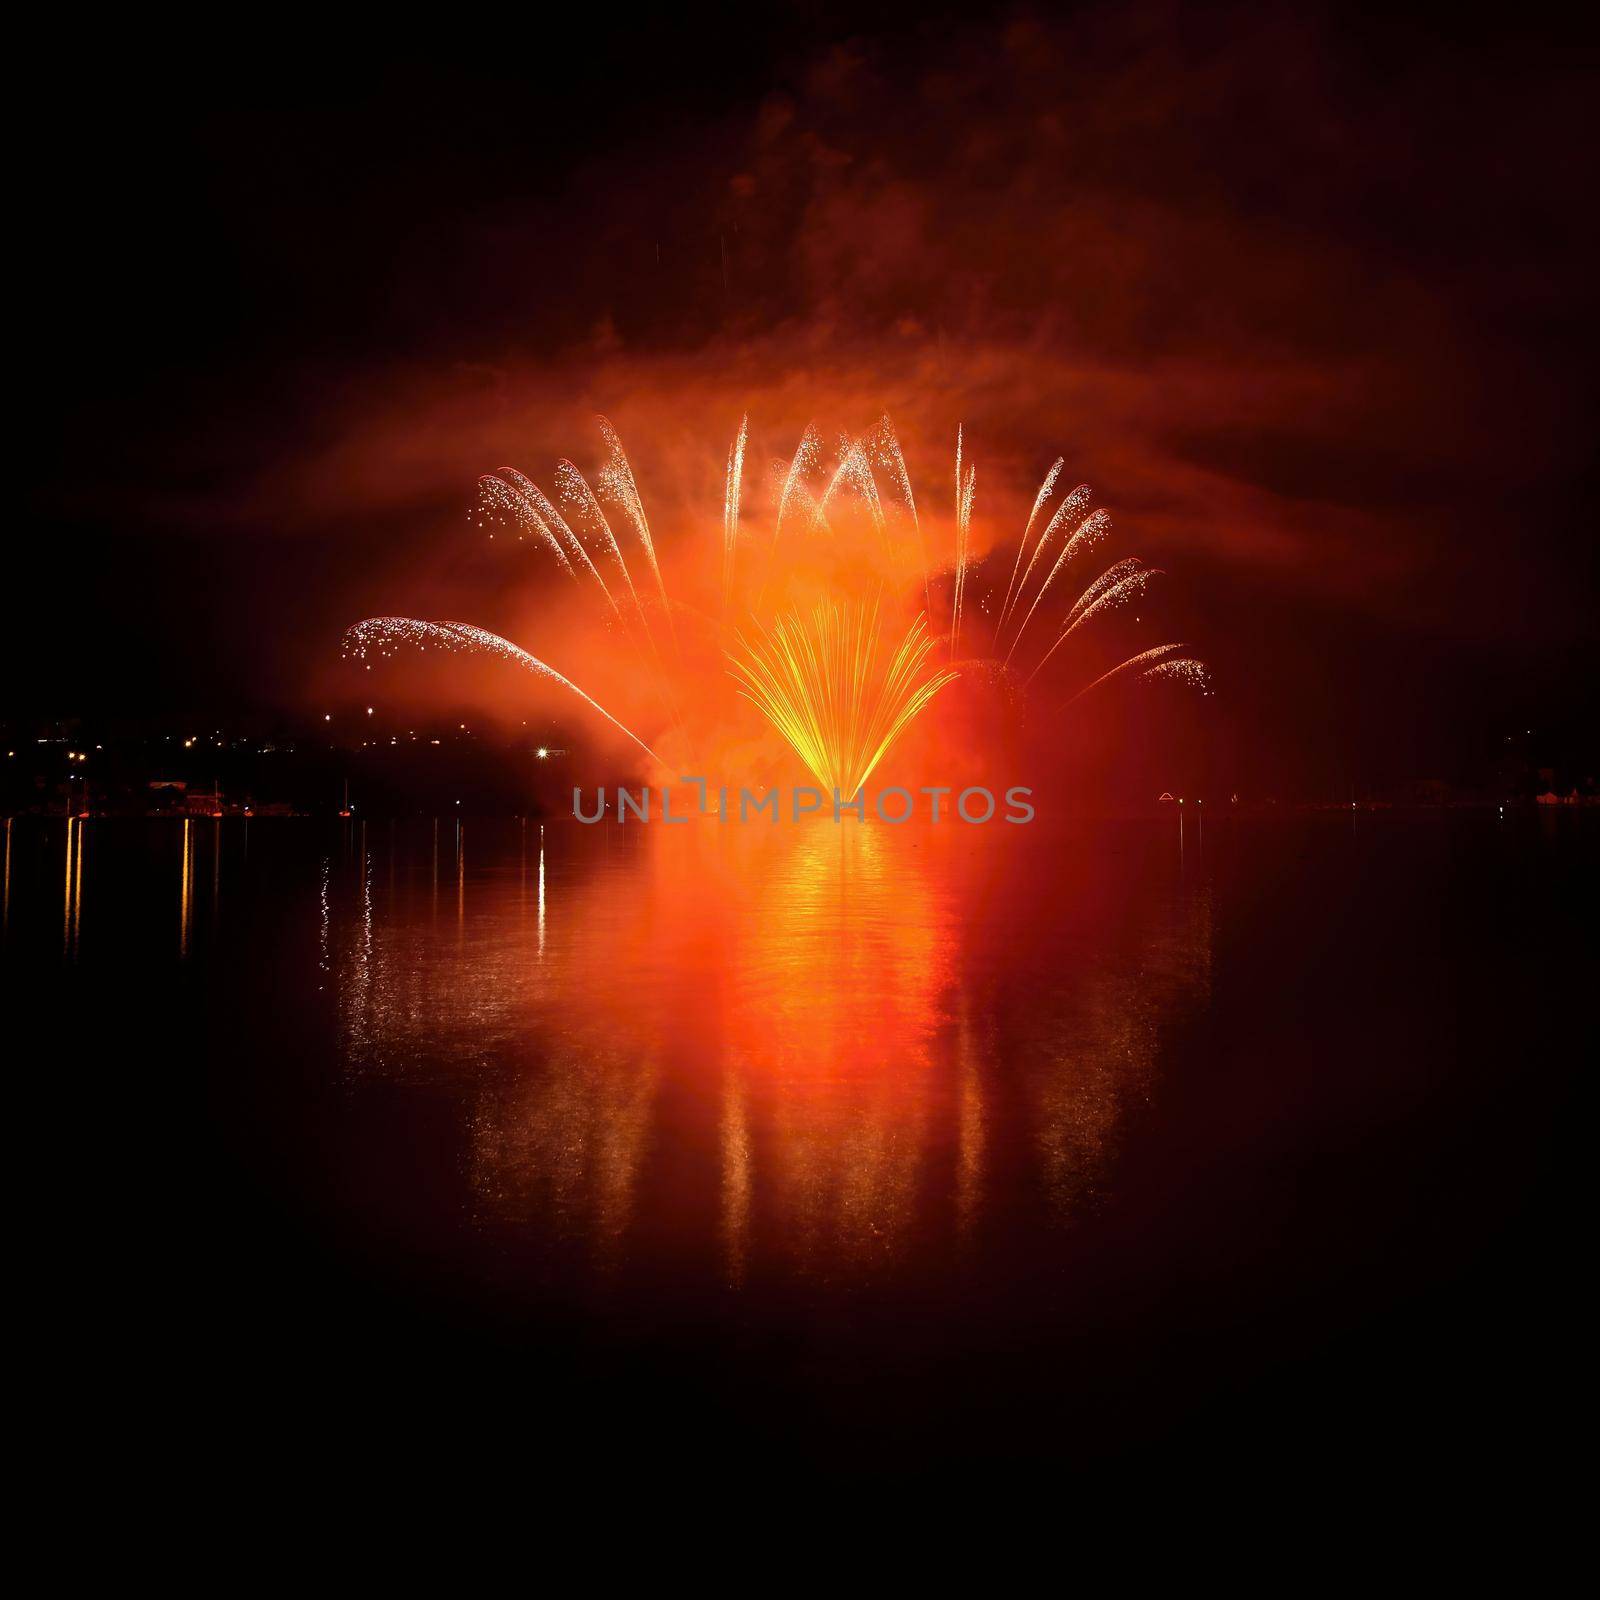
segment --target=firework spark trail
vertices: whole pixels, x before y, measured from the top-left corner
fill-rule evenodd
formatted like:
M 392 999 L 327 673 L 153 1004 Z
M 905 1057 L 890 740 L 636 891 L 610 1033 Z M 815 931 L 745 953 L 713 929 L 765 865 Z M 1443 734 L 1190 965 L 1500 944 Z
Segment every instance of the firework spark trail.
M 480 479 L 480 491 L 486 486 L 498 484 L 520 500 L 516 509 L 519 521 L 542 530 L 545 538 L 553 538 L 553 530 L 558 530 L 595 581 L 612 613 L 625 632 L 630 645 L 642 662 L 644 658 L 635 635 L 628 627 L 614 595 L 590 557 L 583 543 L 559 511 L 533 482 L 515 468 L 502 468 L 499 476 Z
M 615 598 L 582 542 L 556 507 L 530 479 L 514 468 L 502 468 L 500 476 L 505 479 L 525 498 L 530 514 L 535 515 L 565 540 L 572 553 L 596 582 L 614 614 L 620 619 L 620 612 Z
M 1152 648 L 1139 653 L 1103 674 L 1082 689 L 1067 702 L 1069 706 L 1104 684 L 1136 669 L 1150 669 L 1158 663 L 1165 664 L 1165 659 L 1173 652 L 1185 649 L 1186 645 L 1179 643 L 1171 643 Z
M 742 475 L 748 428 L 748 414 L 742 417 L 736 440 L 730 448 L 725 492 L 724 523 L 723 609 L 725 615 L 730 602 L 736 558 Z
M 517 488 L 500 476 L 484 475 L 478 479 L 480 505 L 509 517 L 524 534 L 531 532 L 550 548 L 563 572 L 576 580 L 577 575 L 566 552 L 552 530 L 536 512 Z
M 891 419 L 886 413 L 880 421 L 876 436 L 878 461 L 889 473 L 900 493 L 911 521 L 924 590 L 925 609 L 931 612 L 931 601 L 926 555 L 911 482 L 899 441 Z
M 834 531 L 823 511 L 820 499 L 805 482 L 796 482 L 788 488 L 787 499 L 799 510 L 804 512 L 807 526 L 814 536 L 832 536 Z
M 1056 533 L 1070 520 L 1076 517 L 1086 506 L 1091 496 L 1089 484 L 1079 484 L 1065 499 L 1050 519 L 1032 553 L 1011 601 L 1012 608 L 1020 604 L 1034 570 L 1041 556 Z
M 961 609 L 964 616 L 964 600 L 971 559 L 971 529 L 975 498 L 976 464 L 969 464 L 965 487 L 963 491 L 960 508 L 961 553 L 960 557 L 961 567 Z
M 551 549 L 564 571 L 578 581 L 578 573 L 567 553 L 568 548 L 587 573 L 594 578 L 611 610 L 621 619 L 616 601 L 581 541 L 554 506 L 532 481 L 515 468 L 501 468 L 497 475 L 487 475 L 479 479 L 480 503 L 486 501 L 500 511 L 510 513 L 520 528 L 533 533 Z
M 825 519 L 830 501 L 846 486 L 853 488 L 867 506 L 876 532 L 882 535 L 886 533 L 886 521 L 868 453 L 865 439 L 853 439 L 846 435 L 840 438 L 838 466 L 818 502 L 819 512 Z
M 812 515 L 815 520 L 821 520 L 821 511 L 804 488 L 804 477 L 819 465 L 822 451 L 821 438 L 815 424 L 811 422 L 805 429 L 789 466 L 778 504 L 773 540 L 773 549 L 775 553 L 782 532 L 784 520 L 791 499 L 798 490 L 811 504 Z
M 1161 570 L 1149 567 L 1136 557 L 1128 557 L 1114 564 L 1086 587 L 1063 621 L 1063 633 L 1068 632 L 1104 608 L 1119 605 L 1143 589 L 1144 585 L 1151 576 L 1161 574 Z
M 889 472 L 912 520 L 916 525 L 917 515 L 913 490 L 901 447 L 891 417 L 886 413 L 880 420 L 871 443 L 875 444 L 877 463 Z
M 1005 599 L 996 624 L 995 643 L 997 647 L 1000 633 L 1011 605 L 1023 552 L 1027 547 L 1034 526 L 1043 508 L 1052 494 L 1057 479 L 1064 465 L 1064 458 L 1057 458 L 1042 482 L 1018 547 Z
M 1148 683 L 1166 679 L 1174 679 L 1199 690 L 1203 694 L 1210 694 L 1211 675 L 1205 663 L 1196 659 L 1185 658 L 1165 660 L 1140 675 L 1139 681 Z
M 966 612 L 966 575 L 971 567 L 971 553 L 973 549 L 973 500 L 978 492 L 978 467 L 975 463 L 966 470 L 966 484 L 958 503 L 955 524 L 957 531 L 957 551 L 955 555 L 955 634 L 950 640 L 950 653 L 954 656 L 955 646 L 962 635 L 962 619 Z
M 563 502 L 583 513 L 583 520 L 596 530 L 603 544 L 620 570 L 636 609 L 643 621 L 643 607 L 619 544 L 601 505 L 580 470 L 568 459 L 564 458 L 557 462 L 555 472 L 558 495 Z
M 878 764 L 942 686 L 958 675 L 949 669 L 928 674 L 924 670 L 933 644 L 921 615 L 893 651 L 881 675 L 877 669 L 881 632 L 877 600 L 869 606 L 841 606 L 823 599 L 806 620 L 798 614 L 777 619 L 769 630 L 759 625 L 753 642 L 739 636 L 740 653 L 729 652 L 732 673 L 744 697 L 751 700 L 788 742 L 819 783 L 843 796 L 857 796 Z
M 1081 522 L 1065 543 L 1054 565 L 1035 596 L 1033 603 L 1017 630 L 1006 658 L 1008 665 L 1029 622 L 1060 571 L 1081 553 L 1093 547 L 1109 534 L 1111 523 L 1109 513 L 1102 509 L 1092 513 Z
M 512 661 L 538 676 L 554 681 L 577 696 L 655 760 L 662 759 L 641 738 L 563 674 L 511 642 L 475 625 L 448 621 L 432 622 L 400 617 L 379 617 L 366 619 L 345 631 L 344 653 L 363 660 L 372 650 L 384 657 L 392 657 L 398 643 L 425 650 L 433 644 L 445 650 L 487 653 Z
M 682 664 L 681 646 L 650 529 L 633 472 L 620 439 L 609 419 L 602 415 L 596 418 L 609 455 L 597 475 L 601 491 L 617 506 L 634 529 L 645 550 L 656 583 L 659 602 L 666 621 L 674 655 L 680 668 Z M 666 672 L 655 636 L 644 608 L 640 604 L 639 613 L 660 673 L 658 690 L 680 732 L 689 741 L 689 733 L 674 678 Z
M 620 439 L 611 423 L 602 414 L 597 420 L 610 455 L 597 475 L 601 490 L 617 504 L 634 528 L 644 547 L 656 582 L 661 606 L 667 618 L 669 629 L 676 638 L 669 602 L 648 522 L 633 473 Z
M 557 491 L 565 502 L 580 509 L 591 526 L 598 529 L 601 539 L 608 548 L 622 573 L 639 623 L 642 628 L 658 673 L 658 684 L 665 681 L 664 669 L 658 645 L 648 617 L 614 532 L 598 499 L 579 469 L 570 460 L 563 458 L 556 466 Z
M 962 566 L 962 518 L 961 514 L 963 465 L 963 425 L 958 424 L 954 469 L 954 480 L 956 503 L 956 555 L 954 579 L 952 589 L 952 623 L 949 648 L 950 660 L 954 659 L 958 626 L 960 593 L 960 581 Z
M 761 607 L 775 567 L 779 543 L 791 501 L 797 498 L 805 502 L 813 526 L 826 529 L 826 522 L 817 503 L 805 486 L 804 477 L 820 463 L 822 451 L 821 439 L 815 423 L 808 423 L 788 467 L 778 501 L 772 540 L 768 551 L 767 568 L 756 602 L 757 610 Z
M 1024 687 L 1036 677 L 1055 652 L 1076 629 L 1107 611 L 1117 609 L 1144 593 L 1152 577 L 1163 575 L 1161 570 L 1146 566 L 1136 558 L 1131 557 L 1115 564 L 1086 588 L 1065 619 L 1057 637 L 1025 681 Z
M 494 474 L 479 478 L 480 498 L 486 498 L 503 511 L 509 511 L 519 526 L 526 531 L 533 531 L 542 539 L 552 543 L 552 548 L 567 569 L 571 569 L 571 561 L 566 547 L 556 535 L 555 524 L 546 515 L 535 485 L 518 470 L 511 467 L 503 467 Z M 570 540 L 570 530 L 563 526 L 564 535 Z M 586 555 L 578 545 L 577 554 Z
M 950 659 L 954 659 L 959 639 L 969 552 L 971 521 L 975 497 L 975 464 L 968 466 L 963 478 L 963 429 L 958 425 L 955 466 L 956 504 L 956 551 L 952 606 L 952 625 L 950 641 Z

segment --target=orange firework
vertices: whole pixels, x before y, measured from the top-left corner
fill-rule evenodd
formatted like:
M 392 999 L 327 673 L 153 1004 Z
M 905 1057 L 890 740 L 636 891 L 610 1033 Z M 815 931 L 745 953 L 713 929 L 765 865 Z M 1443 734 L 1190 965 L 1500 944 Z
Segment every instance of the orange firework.
M 554 499 L 511 467 L 479 480 L 479 525 L 507 524 L 554 560 L 555 570 L 598 606 L 595 625 L 611 633 L 610 652 L 634 664 L 620 693 L 654 700 L 664 725 L 647 741 L 570 677 L 496 634 L 464 624 L 378 617 L 357 625 L 346 634 L 347 654 L 388 656 L 401 644 L 497 655 L 568 691 L 661 765 L 703 747 L 704 726 L 691 727 L 684 707 L 703 712 L 717 704 L 707 663 L 725 660 L 742 695 L 823 786 L 853 797 L 957 671 L 971 580 L 982 564 L 972 548 L 977 472 L 958 428 L 954 482 L 954 559 L 936 573 L 948 585 L 948 632 L 930 632 L 934 579 L 910 478 L 893 425 L 887 416 L 864 435 L 842 437 L 830 463 L 817 427 L 808 425 L 791 459 L 771 465 L 770 533 L 747 538 L 749 421 L 743 418 L 727 456 L 719 554 L 721 622 L 670 596 L 642 496 L 617 432 L 599 419 L 607 454 L 592 484 L 569 459 L 557 463 Z M 1038 491 L 1004 583 L 979 591 L 980 609 L 997 615 L 987 655 L 966 653 L 960 665 L 1023 693 L 1080 627 L 1146 593 L 1159 572 L 1130 557 L 1110 565 L 1066 604 L 1047 603 L 1063 574 L 1110 534 L 1110 519 L 1081 484 L 1051 508 L 1064 462 L 1056 460 Z M 1090 689 L 1123 678 L 1178 681 L 1207 691 L 1206 668 L 1169 645 L 1139 652 L 1089 684 Z M 1034 617 L 1055 607 L 1053 637 L 1027 644 Z M 942 645 L 947 664 L 935 671 L 930 660 Z M 640 707 L 621 707 L 632 722 Z

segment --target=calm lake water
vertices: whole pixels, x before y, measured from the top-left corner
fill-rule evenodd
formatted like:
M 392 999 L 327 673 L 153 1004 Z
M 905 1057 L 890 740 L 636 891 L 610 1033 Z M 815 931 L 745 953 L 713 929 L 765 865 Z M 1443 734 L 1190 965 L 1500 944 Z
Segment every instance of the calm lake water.
M 593 827 L 531 821 L 14 821 L 7 829 L 3 961 L 8 1016 L 40 1022 L 34 1057 L 58 1210 L 81 1242 L 56 1268 L 143 1375 L 203 1430 L 276 1432 L 336 1410 L 372 1440 L 418 1427 L 537 1433 L 566 1456 L 633 1472 L 678 1430 L 821 1476 L 905 1478 L 955 1463 L 1093 1470 L 1130 1453 L 1204 1462 L 1222 1434 L 1298 1460 L 1361 1444 L 1379 1424 L 1455 1459 L 1521 1414 L 1483 1371 L 1529 1360 L 1528 1387 L 1557 1382 L 1576 1153 L 1572 1100 L 1588 1047 L 1596 830 L 1582 818 L 1447 814 L 994 826 Z

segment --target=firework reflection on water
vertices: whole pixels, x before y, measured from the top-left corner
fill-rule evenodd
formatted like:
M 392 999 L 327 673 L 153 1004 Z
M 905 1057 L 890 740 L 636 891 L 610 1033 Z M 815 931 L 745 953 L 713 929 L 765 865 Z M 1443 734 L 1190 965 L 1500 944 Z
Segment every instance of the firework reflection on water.
M 608 1271 L 645 1252 L 697 1259 L 725 1276 L 868 1273 L 946 1239 L 951 1247 L 975 1246 L 1008 1206 L 1032 1205 L 1064 1223 L 1093 1201 L 1126 1111 L 1146 1093 L 1160 1025 L 1204 997 L 1209 966 L 1209 895 L 1202 881 L 1162 881 L 1131 900 L 1114 893 L 1092 853 L 1067 857 L 1084 875 L 1079 890 L 1041 903 L 1027 892 L 1027 841 L 993 837 L 978 849 L 955 828 L 818 823 L 777 829 L 546 829 L 537 875 L 521 870 L 521 835 L 502 851 L 488 838 L 466 853 L 459 914 L 444 927 L 432 917 L 428 840 L 404 841 L 395 890 L 373 902 L 371 868 L 353 866 L 335 904 L 333 939 L 343 1061 L 353 1082 L 379 1080 L 458 1095 L 465 1105 L 473 1228 L 548 1239 L 571 1259 Z

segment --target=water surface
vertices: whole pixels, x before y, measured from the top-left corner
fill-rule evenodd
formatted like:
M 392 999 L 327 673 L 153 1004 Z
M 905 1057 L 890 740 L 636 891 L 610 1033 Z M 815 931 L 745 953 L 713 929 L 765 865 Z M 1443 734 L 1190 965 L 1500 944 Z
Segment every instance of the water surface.
M 911 1474 L 942 1458 L 1098 1460 L 1155 1439 L 1190 1441 L 1223 1414 L 1269 1432 L 1287 1426 L 1285 1387 L 1314 1430 L 1347 1426 L 1349 1393 L 1398 1392 L 1404 1363 L 1493 1276 L 1520 1284 L 1533 1258 L 1498 1253 L 1550 1191 L 1569 1061 L 1556 1041 L 1579 1015 L 1565 997 L 1585 954 L 1576 909 L 1594 854 L 1580 819 L 1362 818 L 996 826 L 585 827 L 533 820 L 12 822 L 7 835 L 3 954 L 11 1001 L 50 1008 L 66 1128 L 101 1122 L 114 1150 L 94 1165 L 118 1197 L 90 1203 L 90 1236 L 109 1241 L 106 1284 L 152 1319 L 211 1330 L 194 1370 L 245 1366 L 273 1411 L 335 1392 L 372 1401 L 403 1373 L 410 1405 L 429 1411 L 466 1382 L 510 1415 L 529 1405 L 574 1448 L 684 1418 L 830 1471 Z M 143 1243 L 131 1257 L 116 1241 L 120 1216 L 138 1213 Z

